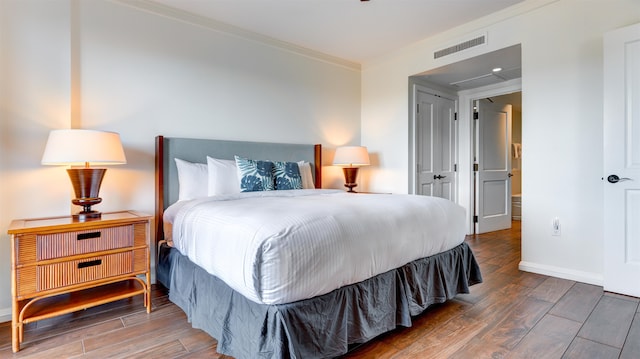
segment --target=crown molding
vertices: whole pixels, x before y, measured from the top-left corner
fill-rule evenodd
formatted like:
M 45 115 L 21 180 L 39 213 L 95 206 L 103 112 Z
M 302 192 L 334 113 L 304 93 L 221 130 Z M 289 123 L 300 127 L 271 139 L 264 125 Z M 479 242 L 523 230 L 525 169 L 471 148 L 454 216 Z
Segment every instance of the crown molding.
M 261 34 L 224 23 L 216 20 L 147 0 L 110 0 L 113 2 L 118 3 L 150 13 L 180 21 L 190 24 L 247 40 L 253 41 L 295 54 L 327 63 L 340 66 L 350 70 L 360 71 L 362 66 L 358 63 L 286 42 Z

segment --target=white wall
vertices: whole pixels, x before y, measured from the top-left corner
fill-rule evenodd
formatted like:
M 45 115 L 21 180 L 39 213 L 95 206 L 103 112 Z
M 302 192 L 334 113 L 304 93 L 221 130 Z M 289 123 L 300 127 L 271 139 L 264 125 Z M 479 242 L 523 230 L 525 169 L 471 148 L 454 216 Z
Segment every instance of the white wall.
M 572 0 L 535 0 L 522 3 L 504 11 L 465 25 L 398 51 L 381 60 L 363 65 L 362 82 L 362 143 L 381 155 L 380 167 L 369 171 L 372 190 L 407 193 L 408 102 L 407 77 L 447 64 L 520 43 L 522 47 L 522 119 L 523 167 L 522 194 L 522 269 L 599 284 L 602 280 L 603 222 L 602 146 L 602 35 L 607 31 L 640 21 L 640 2 L 633 0 L 590 1 Z M 478 33 L 487 33 L 488 44 L 437 61 L 433 60 L 433 51 L 467 39 Z M 551 219 L 558 216 L 562 224 L 562 237 L 551 237 Z M 460 148 L 468 151 L 468 143 Z
M 64 213 L 70 208 L 70 183 L 66 173 L 61 169 L 40 166 L 40 161 L 49 130 L 53 128 L 64 128 L 69 126 L 70 108 L 70 89 L 69 2 L 55 0 L 37 3 L 30 1 L 4 1 L 0 2 L 0 306 L 0 321 L 10 319 L 11 309 L 10 265 L 11 261 L 10 242 L 6 232 L 11 219 L 49 216 Z
M 156 135 L 278 142 L 324 144 L 324 165 L 331 164 L 333 148 L 343 144 L 360 144 L 360 73 L 358 67 L 301 50 L 288 48 L 240 34 L 218 31 L 215 23 L 163 11 L 162 7 L 143 10 L 116 1 L 34 0 L 1 0 L 0 5 L 0 31 L 3 41 L 0 45 L 1 127 L 0 140 L 0 321 L 10 319 L 10 246 L 6 230 L 11 219 L 70 214 L 71 185 L 63 168 L 41 166 L 40 159 L 50 129 L 76 127 L 120 132 L 128 164 L 108 168 L 101 190 L 102 203 L 94 208 L 102 211 L 129 209 L 154 213 L 154 139 Z M 341 187 L 342 175 L 338 169 L 325 166 L 324 187 Z
M 307 57 L 300 56 L 273 46 L 143 11 L 107 1 L 81 2 L 80 25 L 82 119 L 81 128 L 107 128 L 121 133 L 127 147 L 128 165 L 108 174 L 114 182 L 150 183 L 153 175 L 153 143 L 155 135 L 299 143 L 322 143 L 327 149 L 346 143 L 360 143 L 359 111 L 360 81 L 359 71 Z M 153 197 L 153 186 L 138 185 L 128 188 L 104 185 L 101 195 L 112 200 L 109 204 L 113 209 L 137 206 Z M 340 186 L 341 174 L 329 166 L 325 186 Z M 330 164 L 330 152 L 325 151 L 325 163 Z

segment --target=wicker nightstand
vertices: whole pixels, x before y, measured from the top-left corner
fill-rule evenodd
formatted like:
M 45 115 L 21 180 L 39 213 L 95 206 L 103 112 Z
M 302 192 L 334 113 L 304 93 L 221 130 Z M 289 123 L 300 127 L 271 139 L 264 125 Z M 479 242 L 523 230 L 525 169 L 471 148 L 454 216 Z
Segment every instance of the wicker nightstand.
M 12 257 L 11 275 L 12 287 L 12 346 L 14 352 L 18 351 L 24 335 L 24 324 L 143 294 L 147 312 L 151 311 L 149 291 L 150 285 L 150 271 L 149 248 L 151 216 L 131 211 L 102 213 L 102 219 L 83 222 L 74 221 L 71 216 L 63 217 L 16 220 L 12 221 L 8 231 L 11 235 Z M 145 279 L 137 278 L 142 274 Z

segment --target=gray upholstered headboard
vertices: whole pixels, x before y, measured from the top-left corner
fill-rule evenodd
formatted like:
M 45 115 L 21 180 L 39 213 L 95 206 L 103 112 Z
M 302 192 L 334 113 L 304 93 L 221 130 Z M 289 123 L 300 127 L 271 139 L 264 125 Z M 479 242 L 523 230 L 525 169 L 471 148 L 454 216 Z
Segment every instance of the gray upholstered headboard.
M 162 240 L 162 214 L 167 207 L 178 200 L 178 182 L 177 169 L 174 158 L 178 158 L 191 162 L 206 163 L 206 157 L 210 156 L 216 158 L 233 160 L 235 155 L 258 160 L 287 161 L 307 161 L 311 163 L 312 171 L 316 188 L 321 188 L 321 145 L 287 144 L 221 140 L 181 138 L 173 138 L 161 136 L 156 136 L 156 218 L 157 240 Z

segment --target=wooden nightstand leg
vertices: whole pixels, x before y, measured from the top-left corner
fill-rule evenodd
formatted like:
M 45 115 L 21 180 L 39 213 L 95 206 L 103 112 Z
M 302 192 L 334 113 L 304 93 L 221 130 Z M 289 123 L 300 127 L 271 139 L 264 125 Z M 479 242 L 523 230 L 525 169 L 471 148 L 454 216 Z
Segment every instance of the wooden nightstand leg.
M 22 341 L 22 325 L 18 323 L 18 302 L 14 300 L 12 307 L 13 314 L 12 315 L 12 349 L 14 353 L 20 351 L 20 344 Z
M 151 272 L 147 271 L 146 276 L 146 290 L 145 294 L 147 309 L 147 313 L 150 313 L 151 311 L 151 306 L 150 279 L 150 273 Z
M 20 324 L 14 322 L 13 324 L 12 322 L 12 349 L 14 353 L 19 351 L 20 349 L 20 344 L 22 341 L 23 332 L 22 331 L 22 325 L 18 325 Z

